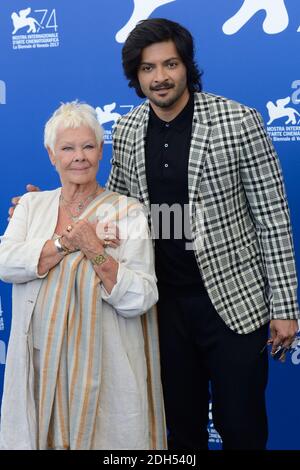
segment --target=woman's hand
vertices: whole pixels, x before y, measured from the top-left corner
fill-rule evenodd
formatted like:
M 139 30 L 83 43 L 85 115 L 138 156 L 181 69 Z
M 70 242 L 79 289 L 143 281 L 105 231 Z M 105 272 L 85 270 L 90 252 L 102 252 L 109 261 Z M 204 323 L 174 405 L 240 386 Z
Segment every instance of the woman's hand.
M 118 247 L 120 245 L 119 230 L 116 224 L 110 222 L 106 223 L 89 222 L 87 219 L 81 219 L 75 225 L 70 225 L 62 232 L 62 242 L 65 247 L 71 251 L 81 250 L 89 258 L 93 253 L 97 254 L 103 251 L 103 248 L 109 247 L 114 248 Z
M 62 241 L 65 247 L 71 251 L 80 250 L 88 257 L 94 256 L 99 253 L 103 252 L 104 242 L 99 239 L 96 233 L 96 224 L 90 222 L 86 219 L 82 219 L 77 222 L 73 225 L 69 225 L 62 233 Z
M 82 251 L 87 258 L 92 261 L 95 272 L 102 282 L 108 293 L 111 293 L 112 290 L 117 281 L 118 263 L 111 256 L 107 256 L 106 260 L 103 264 L 97 265 L 93 261 L 98 255 L 105 254 L 105 250 L 104 249 L 106 240 L 100 240 L 96 232 L 96 228 L 97 222 L 93 223 L 90 222 L 86 219 L 82 219 L 72 226 L 68 226 L 63 233 L 63 242 L 67 248 L 70 246 Z M 114 239 L 114 245 L 118 246 L 119 242 Z M 105 234 L 107 231 L 103 230 Z

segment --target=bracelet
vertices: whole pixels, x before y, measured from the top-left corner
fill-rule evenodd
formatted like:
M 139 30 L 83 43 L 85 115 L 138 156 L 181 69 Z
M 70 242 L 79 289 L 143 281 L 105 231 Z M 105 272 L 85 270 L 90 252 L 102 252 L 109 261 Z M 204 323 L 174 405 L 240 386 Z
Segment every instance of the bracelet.
M 72 250 L 69 250 L 62 242 L 62 237 L 64 236 L 61 236 L 60 239 L 60 244 L 62 247 L 65 253 L 65 254 L 69 254 L 72 253 Z
M 71 251 L 61 243 L 61 240 L 62 236 L 61 236 L 54 241 L 54 246 L 55 244 L 58 253 L 64 253 L 66 255 L 70 253 L 71 253 Z
M 65 251 L 62 246 L 60 242 L 60 238 L 56 238 L 54 242 L 54 244 L 56 248 L 58 253 L 65 253 Z
M 101 265 L 108 260 L 108 256 L 105 252 L 101 254 L 98 254 L 93 258 L 91 260 L 92 265 L 95 266 L 95 265 L 99 266 Z

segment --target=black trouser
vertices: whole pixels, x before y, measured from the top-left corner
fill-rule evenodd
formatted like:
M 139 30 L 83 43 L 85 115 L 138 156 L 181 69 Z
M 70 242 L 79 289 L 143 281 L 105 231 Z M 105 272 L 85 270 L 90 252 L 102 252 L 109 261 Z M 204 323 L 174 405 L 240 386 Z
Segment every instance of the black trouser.
M 268 366 L 267 348 L 261 352 L 268 338 L 268 325 L 264 325 L 252 333 L 245 335 L 238 334 L 229 329 L 217 313 L 206 294 L 199 296 L 177 296 L 175 291 L 160 290 L 158 309 L 163 387 L 168 428 L 170 432 L 170 440 L 172 448 L 185 449 L 208 449 L 208 435 L 207 431 L 209 398 L 209 380 L 211 387 L 214 426 L 221 436 L 223 443 L 223 449 L 265 449 L 268 431 L 265 404 L 265 389 L 267 384 Z

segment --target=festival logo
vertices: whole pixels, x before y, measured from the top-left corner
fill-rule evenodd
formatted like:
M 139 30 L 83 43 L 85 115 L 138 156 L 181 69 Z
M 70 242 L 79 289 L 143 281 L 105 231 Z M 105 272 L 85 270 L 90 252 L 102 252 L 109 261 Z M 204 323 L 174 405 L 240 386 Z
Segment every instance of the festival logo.
M 279 142 L 283 141 L 287 142 L 300 141 L 300 109 L 295 107 L 300 104 L 300 80 L 296 80 L 292 84 L 291 88 L 296 90 L 290 94 L 292 95 L 286 97 L 268 101 L 266 105 L 268 115 L 267 130 L 271 138 L 274 142 L 279 141 Z
M 12 33 L 13 35 L 20 29 L 25 28 L 23 27 L 28 27 L 27 31 L 25 32 L 30 33 L 35 33 L 40 30 L 39 29 L 44 27 L 36 21 L 36 19 L 32 17 L 28 17 L 31 11 L 31 8 L 26 8 L 28 9 L 20 10 L 18 15 L 16 12 L 13 12 L 11 16 L 14 28 L 14 29 Z M 38 26 L 38 31 L 37 29 Z
M 108 104 L 104 105 L 103 108 L 99 107 L 94 108 L 96 109 L 97 116 L 99 123 L 103 126 L 104 130 L 104 144 L 112 144 L 112 132 L 117 120 L 122 116 L 120 115 L 125 114 L 133 109 L 134 105 L 121 105 L 117 108 L 121 110 L 119 112 L 115 111 L 117 105 L 115 102 Z
M 134 9 L 130 18 L 123 28 L 117 33 L 115 37 L 116 41 L 120 43 L 124 43 L 126 39 L 129 34 L 140 20 L 147 19 L 153 12 L 155 10 L 161 6 L 175 1 L 176 0 L 134 0 Z
M 19 12 L 14 11 L 11 15 L 11 19 L 13 24 L 12 39 L 12 45 L 14 50 L 59 47 L 59 42 L 58 27 L 55 9 L 47 10 L 49 9 L 38 9 L 32 10 L 29 6 L 28 8 L 17 11 Z
M 288 27 L 289 21 L 289 17 L 284 0 L 244 0 L 244 2 L 236 14 L 227 20 L 223 25 L 223 32 L 227 35 L 231 35 L 240 31 L 250 19 L 260 11 L 265 11 L 266 15 L 262 25 L 263 31 L 267 34 L 277 34 L 282 32 Z
M 290 107 L 285 107 L 290 103 L 291 99 L 288 95 L 288 97 L 281 99 L 276 100 L 276 106 L 271 100 L 266 104 L 269 114 L 270 119 L 267 124 L 269 125 L 273 123 L 273 121 L 282 118 L 287 118 L 285 124 L 296 124 L 297 122 L 296 116 L 300 116 L 300 115 L 294 108 Z
M 262 25 L 263 31 L 267 34 L 277 34 L 282 32 L 289 26 L 289 15 L 285 4 L 285 0 L 244 0 L 244 2 L 238 11 L 223 24 L 223 32 L 227 35 L 231 35 L 235 34 L 241 30 L 259 11 L 265 11 L 265 18 Z M 161 6 L 177 0 L 134 0 L 134 8 L 131 17 L 121 30 L 118 31 L 115 37 L 116 41 L 123 44 L 129 34 L 140 20 L 147 19 L 155 10 Z M 300 32 L 300 25 L 297 31 Z
M 2 104 L 6 104 L 6 85 L 4 81 L 2 80 L 0 80 L 0 105 Z
M 291 363 L 294 365 L 299 365 L 300 363 L 300 332 L 299 330 L 296 338 L 292 344 L 291 349 Z M 298 327 L 300 331 L 300 321 L 300 320 L 298 320 Z
M 210 448 L 214 449 L 215 448 L 220 448 L 221 444 L 222 444 L 222 440 L 219 434 L 216 430 L 213 423 L 212 408 L 212 404 L 210 401 L 209 406 L 209 421 L 207 429 L 209 434 L 209 440 Z
M 0 331 L 3 330 L 4 330 L 3 312 L 2 308 L 1 297 L 0 295 Z
M 291 346 L 291 363 L 294 365 L 299 365 L 300 363 L 300 337 L 298 336 Z

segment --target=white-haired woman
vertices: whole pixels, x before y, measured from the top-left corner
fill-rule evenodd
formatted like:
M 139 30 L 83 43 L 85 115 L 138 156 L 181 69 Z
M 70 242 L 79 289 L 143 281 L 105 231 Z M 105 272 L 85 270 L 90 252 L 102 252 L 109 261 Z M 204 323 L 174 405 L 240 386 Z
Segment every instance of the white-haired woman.
M 151 242 L 148 235 L 147 221 L 140 205 L 136 200 L 105 190 L 98 185 L 96 177 L 102 154 L 103 131 L 98 123 L 95 110 L 87 104 L 72 102 L 61 105 L 46 124 L 44 142 L 52 162 L 60 176 L 62 187 L 52 191 L 28 193 L 21 198 L 0 244 L 0 279 L 13 283 L 13 307 L 11 333 L 8 348 L 1 416 L 0 447 L 4 449 L 159 449 L 165 448 L 165 432 L 160 380 L 156 319 L 154 310 L 148 310 L 158 301 Z M 111 227 L 116 227 L 118 235 L 109 240 Z

